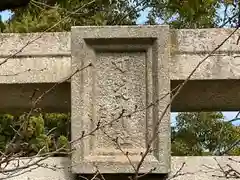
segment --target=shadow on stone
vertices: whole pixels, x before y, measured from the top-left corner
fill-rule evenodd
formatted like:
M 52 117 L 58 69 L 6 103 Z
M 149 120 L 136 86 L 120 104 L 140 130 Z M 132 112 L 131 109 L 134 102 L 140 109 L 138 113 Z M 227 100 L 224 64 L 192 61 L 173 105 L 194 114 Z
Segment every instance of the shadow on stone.
M 93 179 L 92 179 L 94 176 L 94 174 L 85 174 L 83 175 L 77 175 L 77 180 L 88 180 L 86 179 L 91 180 L 131 180 L 131 176 L 132 177 L 135 175 L 133 174 L 102 174 L 103 177 L 100 176 L 102 175 L 98 175 L 97 178 Z M 138 179 L 140 180 L 165 180 L 167 179 L 167 175 L 163 174 L 149 174 L 144 176 L 140 178 Z

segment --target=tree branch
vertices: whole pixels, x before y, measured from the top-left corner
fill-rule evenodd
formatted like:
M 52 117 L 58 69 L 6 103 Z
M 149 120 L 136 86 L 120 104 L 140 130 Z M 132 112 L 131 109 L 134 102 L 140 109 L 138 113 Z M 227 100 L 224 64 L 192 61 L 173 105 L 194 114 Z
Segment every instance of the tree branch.
M 22 7 L 27 6 L 30 1 L 31 0 L 1 0 L 0 3 L 0 11 L 3 11 L 9 9 L 14 9 Z

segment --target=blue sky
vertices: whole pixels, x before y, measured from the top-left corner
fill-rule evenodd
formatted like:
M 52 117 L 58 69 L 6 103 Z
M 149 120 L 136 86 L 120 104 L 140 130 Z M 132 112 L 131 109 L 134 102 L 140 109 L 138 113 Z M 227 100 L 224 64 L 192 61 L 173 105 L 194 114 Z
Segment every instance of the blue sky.
M 11 15 L 10 11 L 4 11 L 0 13 L 1 16 L 3 21 L 6 21 L 8 18 L 9 20 L 9 18 Z
M 141 13 L 141 17 L 140 17 L 137 22 L 138 24 L 142 24 L 146 21 L 147 13 L 148 15 L 148 10 L 146 10 Z M 235 118 L 235 117 L 237 113 L 238 112 L 223 112 L 224 116 L 225 116 L 226 120 L 230 120 L 234 118 Z M 2 20 L 4 21 L 8 19 L 11 15 L 12 14 L 8 11 L 4 11 L 1 13 L 0 14 L 2 16 Z M 171 113 L 171 119 L 173 124 L 174 124 L 176 116 L 177 116 L 177 113 Z M 224 9 L 219 9 L 219 14 L 222 14 L 223 10 Z M 237 124 L 239 124 L 238 122 Z

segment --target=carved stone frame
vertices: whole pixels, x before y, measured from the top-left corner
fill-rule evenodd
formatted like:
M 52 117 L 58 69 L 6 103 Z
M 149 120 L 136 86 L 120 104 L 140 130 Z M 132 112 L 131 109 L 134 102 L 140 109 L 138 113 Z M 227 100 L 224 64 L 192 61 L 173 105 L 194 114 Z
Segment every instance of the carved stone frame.
M 94 93 L 95 83 L 94 72 L 95 74 L 94 62 L 96 58 L 96 52 L 145 52 L 146 56 L 145 60 L 146 64 L 147 84 L 146 88 L 146 113 L 145 122 L 146 144 L 158 119 L 168 104 L 170 100 L 169 94 L 170 90 L 169 65 L 169 26 L 127 26 L 97 27 L 72 27 L 71 45 L 72 65 L 72 73 L 90 64 L 93 65 L 79 72 L 72 77 L 71 82 L 71 137 L 73 141 L 82 136 L 83 132 L 87 134 L 95 128 L 96 122 L 96 110 L 94 107 L 95 97 Z M 126 156 L 113 153 L 111 160 L 109 159 L 112 149 L 104 149 L 106 157 L 95 154 L 93 150 L 94 146 L 94 136 L 89 136 L 79 141 L 75 142 L 73 146 L 75 150 L 72 155 L 72 171 L 75 173 L 92 173 L 96 172 L 96 167 L 102 173 L 135 173 Z M 170 145 L 170 107 L 162 120 L 158 129 L 159 133 L 153 144 L 153 152 L 149 154 L 140 169 L 139 173 L 146 173 L 153 169 L 152 173 L 168 173 L 170 170 L 170 154 L 171 150 Z M 129 153 L 129 158 L 132 159 L 132 163 L 136 166 L 141 158 L 140 150 L 136 148 L 136 152 L 139 151 L 139 155 Z M 155 104 L 152 102 L 160 102 Z M 145 147 L 142 147 L 144 152 Z

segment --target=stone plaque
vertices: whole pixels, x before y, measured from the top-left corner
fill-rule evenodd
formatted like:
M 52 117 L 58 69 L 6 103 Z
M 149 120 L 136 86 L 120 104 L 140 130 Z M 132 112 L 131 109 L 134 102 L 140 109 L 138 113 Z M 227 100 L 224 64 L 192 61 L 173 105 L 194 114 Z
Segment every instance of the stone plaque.
M 74 173 L 95 173 L 97 168 L 102 173 L 135 173 L 136 170 L 148 145 L 152 138 L 154 130 L 158 131 L 151 146 L 151 149 L 139 169 L 139 173 L 145 173 L 150 171 L 153 173 L 168 173 L 170 168 L 170 117 L 169 108 L 160 123 L 159 127 L 156 125 L 162 113 L 169 102 L 170 81 L 169 76 L 169 51 L 168 46 L 169 42 L 169 30 L 167 26 L 148 26 L 140 27 L 125 26 L 121 27 L 73 27 L 72 32 L 72 72 L 80 71 L 73 76 L 71 81 L 72 115 L 72 129 L 71 129 L 74 151 L 72 157 L 72 169 Z

